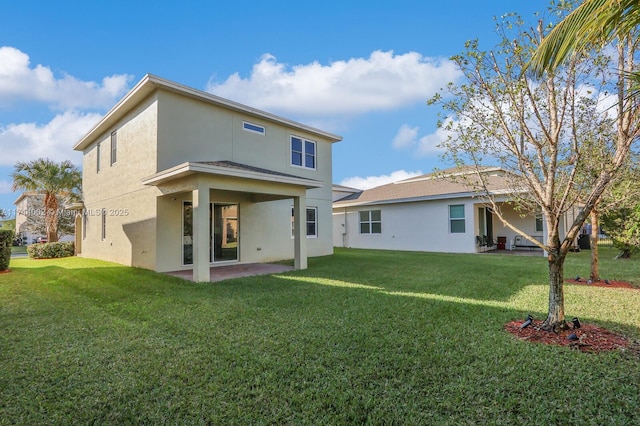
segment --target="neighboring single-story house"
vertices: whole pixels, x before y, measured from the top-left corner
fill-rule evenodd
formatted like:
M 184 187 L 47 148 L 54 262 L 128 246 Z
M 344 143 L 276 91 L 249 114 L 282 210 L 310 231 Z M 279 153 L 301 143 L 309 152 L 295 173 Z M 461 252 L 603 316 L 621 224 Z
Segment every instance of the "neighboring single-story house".
M 465 182 L 464 174 L 472 178 L 474 172 L 470 169 L 461 171 L 454 168 L 435 173 L 427 174 L 366 190 L 347 193 L 349 188 L 339 187 L 341 191 L 334 194 L 347 194 L 333 203 L 333 239 L 335 247 L 465 253 L 471 253 L 495 249 L 512 249 L 541 250 L 501 223 L 492 210 Z M 508 221 L 533 238 L 543 241 L 546 225 L 541 216 L 523 216 L 508 203 L 507 191 L 508 183 L 505 170 L 495 167 L 488 167 L 483 170 L 489 184 L 489 190 L 495 195 L 502 211 Z
M 307 265 L 307 256 L 329 255 L 333 252 L 331 231 L 332 175 L 332 144 L 341 140 L 340 136 L 151 75 L 145 75 L 73 148 L 83 152 L 83 213 L 80 222 L 78 255 L 166 272 L 192 269 L 194 281 L 209 281 L 210 266 L 294 259 L 295 268 L 304 269 Z

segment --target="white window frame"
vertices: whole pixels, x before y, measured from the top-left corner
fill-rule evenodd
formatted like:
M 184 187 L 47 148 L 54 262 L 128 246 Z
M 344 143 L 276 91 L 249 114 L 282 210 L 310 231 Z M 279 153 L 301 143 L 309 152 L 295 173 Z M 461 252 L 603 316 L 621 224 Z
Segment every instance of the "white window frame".
M 381 209 L 374 209 L 372 210 L 362 210 L 358 211 L 359 233 L 363 235 L 382 235 L 382 216 Z M 379 212 L 380 220 L 374 220 L 372 217 L 372 213 L 376 211 Z M 380 232 L 374 232 L 374 224 L 380 224 Z M 362 227 L 363 224 L 368 224 L 368 232 L 363 232 Z M 363 220 L 362 214 L 366 212 L 367 214 L 367 220 Z
M 466 234 L 466 208 L 464 204 L 454 204 L 452 205 L 448 205 L 448 210 L 449 232 L 451 234 Z M 455 218 L 451 216 L 451 211 L 452 207 L 462 207 L 462 211 L 463 215 L 462 217 L 455 217 Z M 453 225 L 452 227 L 454 221 L 463 223 L 464 229 L 462 232 L 458 231 L 453 231 Z
M 294 135 L 291 135 L 290 140 L 290 161 L 292 166 L 312 170 L 317 170 L 317 163 L 318 159 L 317 150 L 317 142 L 306 138 Z M 313 149 L 313 167 L 308 167 L 306 164 L 306 159 L 308 155 L 312 155 L 307 153 L 307 143 L 312 144 L 314 148 Z M 293 152 L 300 153 L 301 157 L 301 164 L 299 165 L 294 163 L 293 158 Z M 294 151 L 293 143 L 294 139 L 301 140 L 301 151 Z
M 307 206 L 305 214 L 305 233 L 307 238 L 318 238 L 318 208 L 314 206 Z M 309 210 L 313 210 L 315 218 L 314 225 L 314 232 L 316 233 L 310 235 L 308 232 L 310 223 L 307 219 L 307 215 Z M 291 239 L 295 238 L 295 211 L 293 206 L 291 206 Z
M 259 134 L 264 136 L 266 133 L 266 127 L 264 126 L 249 122 L 245 121 L 243 121 L 243 130 L 247 131 L 251 133 Z

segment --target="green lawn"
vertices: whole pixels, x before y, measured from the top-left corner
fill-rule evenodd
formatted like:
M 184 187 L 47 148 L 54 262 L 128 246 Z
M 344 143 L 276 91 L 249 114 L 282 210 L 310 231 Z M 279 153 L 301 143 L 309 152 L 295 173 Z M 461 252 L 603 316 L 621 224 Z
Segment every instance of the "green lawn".
M 275 276 L 238 279 L 212 284 L 197 284 L 151 272 L 98 261 L 75 258 L 48 260 L 12 259 L 12 273 L 0 275 L 0 424 L 434 424 L 621 425 L 640 424 L 640 358 L 626 351 L 596 355 L 521 341 L 502 331 L 507 321 L 524 318 L 528 312 L 542 319 L 547 305 L 546 258 L 497 255 L 462 255 L 351 250 L 337 250 L 334 256 L 309 259 L 309 269 Z M 640 338 L 640 291 L 567 285 L 566 314 Z M 602 248 L 602 276 L 640 283 L 640 260 L 613 260 L 615 252 Z M 589 252 L 571 253 L 565 276 L 588 275 Z

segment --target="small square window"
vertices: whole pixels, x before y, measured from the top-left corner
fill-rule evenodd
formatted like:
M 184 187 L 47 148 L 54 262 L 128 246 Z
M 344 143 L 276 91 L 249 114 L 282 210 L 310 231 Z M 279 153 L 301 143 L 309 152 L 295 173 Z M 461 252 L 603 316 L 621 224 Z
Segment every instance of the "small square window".
M 381 234 L 381 210 L 370 210 L 365 211 L 359 211 L 360 227 L 360 234 Z

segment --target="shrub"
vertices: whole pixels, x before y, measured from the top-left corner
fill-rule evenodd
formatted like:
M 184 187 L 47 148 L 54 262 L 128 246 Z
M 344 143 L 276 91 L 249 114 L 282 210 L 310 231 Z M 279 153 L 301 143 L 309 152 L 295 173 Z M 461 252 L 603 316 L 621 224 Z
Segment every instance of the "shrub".
M 11 256 L 11 248 L 13 240 L 14 234 L 13 230 L 0 230 L 0 271 L 8 270 Z
M 30 258 L 37 259 L 59 258 L 73 256 L 74 254 L 74 242 L 54 242 L 52 243 L 40 243 L 29 245 L 27 248 L 27 252 Z

